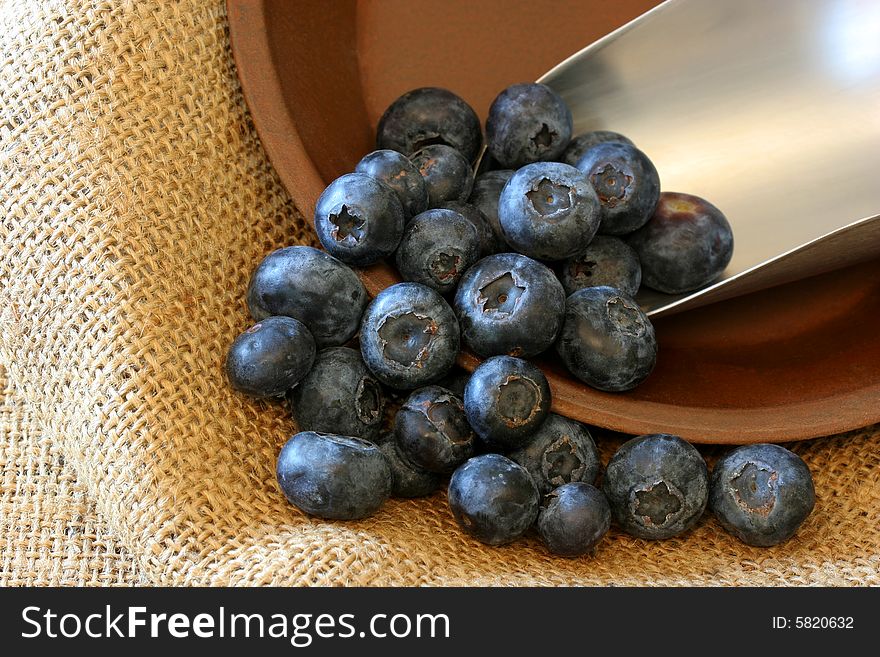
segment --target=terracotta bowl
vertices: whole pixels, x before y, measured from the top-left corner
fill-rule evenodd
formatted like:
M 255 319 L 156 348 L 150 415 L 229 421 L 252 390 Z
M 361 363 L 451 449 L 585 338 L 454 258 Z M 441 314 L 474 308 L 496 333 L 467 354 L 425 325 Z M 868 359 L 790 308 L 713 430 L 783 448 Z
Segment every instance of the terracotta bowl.
M 474 3 L 461 0 L 415 3 L 405 0 L 318 1 L 227 0 L 232 44 L 242 88 L 263 144 L 288 191 L 305 216 L 310 216 L 318 196 L 332 179 L 352 170 L 357 161 L 374 147 L 374 128 L 385 107 L 399 95 L 417 86 L 444 86 L 463 96 L 484 117 L 494 95 L 510 83 L 536 79 L 556 63 L 655 5 L 652 0 L 521 2 L 494 0 Z M 671 432 L 702 443 L 740 443 L 793 440 L 831 434 L 880 421 L 880 340 L 876 339 L 880 307 L 880 263 L 873 262 L 655 321 L 660 349 L 656 371 L 638 389 L 622 394 L 601 393 L 575 380 L 553 361 L 541 362 L 551 382 L 555 411 L 588 423 L 627 433 Z M 398 279 L 391 267 L 382 265 L 362 271 L 363 280 L 372 295 Z M 459 363 L 471 370 L 479 360 L 463 352 Z M 552 24 L 552 39 L 541 31 Z

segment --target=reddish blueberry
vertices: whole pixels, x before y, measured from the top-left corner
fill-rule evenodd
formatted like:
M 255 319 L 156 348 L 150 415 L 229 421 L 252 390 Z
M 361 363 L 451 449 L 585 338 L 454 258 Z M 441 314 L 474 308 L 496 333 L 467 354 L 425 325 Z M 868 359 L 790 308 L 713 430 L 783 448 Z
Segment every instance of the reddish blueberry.
M 673 294 L 689 292 L 708 285 L 717 279 L 731 260 L 733 249 L 733 234 L 729 222 L 719 209 L 704 199 L 687 194 L 663 192 L 653 215 L 645 226 L 629 237 L 628 241 L 638 254 L 641 263 L 643 284 L 658 291 Z

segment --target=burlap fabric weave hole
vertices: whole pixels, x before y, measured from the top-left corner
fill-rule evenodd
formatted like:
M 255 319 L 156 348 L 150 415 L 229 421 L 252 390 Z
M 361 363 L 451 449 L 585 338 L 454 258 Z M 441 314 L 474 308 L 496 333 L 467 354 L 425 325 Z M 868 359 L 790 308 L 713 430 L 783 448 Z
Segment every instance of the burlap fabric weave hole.
M 249 322 L 242 298 L 250 272 L 263 255 L 281 245 L 313 242 L 312 233 L 279 183 L 259 143 L 241 95 L 230 53 L 224 3 L 84 0 L 80 2 L 9 0 L 0 4 L 0 249 L 0 362 L 3 372 L 0 520 L 3 526 L 2 583 L 311 584 L 834 584 L 880 584 L 880 454 L 877 428 L 793 446 L 815 472 L 819 505 L 795 539 L 774 549 L 753 550 L 724 533 L 710 516 L 687 536 L 652 544 L 612 532 L 594 559 L 561 560 L 548 555 L 533 535 L 503 548 L 488 548 L 462 536 L 453 523 L 442 492 L 421 501 L 391 501 L 375 516 L 362 522 L 332 523 L 307 518 L 286 503 L 274 484 L 274 457 L 292 429 L 283 405 L 248 400 L 231 392 L 221 372 L 226 347 Z M 606 460 L 620 439 L 599 439 Z

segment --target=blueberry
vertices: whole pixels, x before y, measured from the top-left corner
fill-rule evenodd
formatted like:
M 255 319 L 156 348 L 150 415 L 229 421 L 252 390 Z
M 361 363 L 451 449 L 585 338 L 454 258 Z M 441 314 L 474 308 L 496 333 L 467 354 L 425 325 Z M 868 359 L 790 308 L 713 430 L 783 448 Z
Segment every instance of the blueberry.
M 564 323 L 556 346 L 557 352 L 570 372 L 585 383 L 600 390 L 612 392 L 630 390 L 643 381 L 652 371 L 656 363 L 657 345 L 654 329 L 649 319 L 632 298 L 615 288 L 602 286 L 584 288 L 570 295 L 566 301 Z
M 385 456 L 375 444 L 358 438 L 306 431 L 296 434 L 283 446 L 278 458 L 276 473 L 280 488 L 289 501 L 307 514 L 328 519 L 346 520 L 363 518 L 375 512 L 389 496 L 391 489 L 391 472 Z
M 465 388 L 464 403 L 468 421 L 484 443 L 490 448 L 505 450 L 515 449 L 526 443 L 547 417 L 551 403 L 551 394 L 546 377 L 538 367 L 524 360 L 509 356 L 496 356 L 483 361 L 474 371 Z
M 480 249 L 478 233 L 473 224 L 456 211 L 445 209 L 432 209 L 417 215 L 407 226 L 396 254 L 396 265 L 403 279 L 423 284 L 443 294 L 453 291 L 465 270 L 472 266 L 478 259 Z
M 694 447 L 677 436 L 665 434 L 653 434 L 634 438 L 624 443 L 609 461 L 604 478 L 604 490 L 616 521 L 624 531 L 634 536 L 649 539 L 665 539 L 685 532 L 697 523 L 707 503 L 708 495 L 708 473 L 705 461 Z
M 456 94 L 442 88 L 426 87 L 413 90 L 401 96 L 390 105 L 379 121 L 377 132 L 377 147 L 381 149 L 393 149 L 408 156 L 428 145 L 441 144 L 453 147 L 462 153 L 469 163 L 475 161 L 479 154 L 482 144 L 482 134 L 479 118 L 472 108 Z
M 571 294 L 578 290 L 586 287 L 603 286 L 615 287 L 630 296 L 635 296 L 641 284 L 641 267 L 638 255 L 627 243 L 617 237 L 597 235 L 586 249 L 576 256 L 565 261 L 561 266 L 559 278 L 567 294 Z
M 508 456 L 525 468 L 533 478 L 540 493 L 546 494 L 556 487 L 573 482 L 594 483 L 600 469 L 600 461 L 595 443 L 587 427 L 580 423 L 551 412 L 544 421 L 528 439 L 525 445 Z
M 508 458 L 497 454 L 486 454 L 471 458 L 454 472 L 448 486 L 448 502 L 455 519 L 464 532 L 482 542 L 491 545 L 499 545 L 512 541 L 526 531 L 536 518 L 539 505 L 539 495 L 531 478 L 523 468 Z
M 428 191 L 428 208 L 437 208 L 451 201 L 464 202 L 469 196 L 473 187 L 474 174 L 470 164 L 460 152 L 448 146 L 440 144 L 425 147 L 411 155 L 411 160 L 423 177 Z
M 460 323 L 463 340 L 470 349 L 482 356 L 505 354 L 516 356 L 531 357 L 545 350 L 552 345 L 561 327 L 565 304 L 565 295 L 561 284 L 551 270 L 544 265 L 525 256 L 512 253 L 503 253 L 486 257 L 467 270 L 459 283 L 454 302 L 455 311 Z
M 374 151 L 365 156 L 356 166 L 355 172 L 368 175 L 382 182 L 392 188 L 397 195 L 403 207 L 405 219 L 409 219 L 427 209 L 428 201 L 428 192 L 426 184 L 419 171 L 405 155 L 393 150 L 386 149 Z
M 545 260 L 559 260 L 572 257 L 586 248 L 598 230 L 600 221 L 600 203 L 586 176 L 573 166 L 555 162 L 538 162 L 521 167 L 510 179 L 503 189 L 498 206 L 500 224 L 506 242 L 516 251 L 530 257 Z
M 558 555 L 572 557 L 590 553 L 610 529 L 611 511 L 605 495 L 592 485 L 582 482 L 565 483 L 552 491 L 545 499 L 545 504 L 539 513 L 536 525 L 539 533 L 550 552 Z
M 392 254 L 397 247 L 403 232 L 404 224 L 404 210 L 397 195 L 390 187 L 363 173 L 350 173 L 334 180 L 319 197 L 314 214 L 314 223 L 320 242 L 329 253 L 351 266 L 366 266 Z
M 468 423 L 462 401 L 450 391 L 438 386 L 428 386 L 412 392 L 396 415 L 394 430 L 397 444 L 402 454 L 414 465 L 427 471 L 437 473 L 449 473 L 474 454 L 475 435 Z
M 451 369 L 459 348 L 459 327 L 454 314 L 445 300 L 435 291 L 423 285 L 409 282 L 393 285 L 380 292 L 367 308 L 361 325 L 360 344 L 363 357 L 367 366 L 382 383 L 399 389 L 413 389 L 438 380 Z
M 477 232 L 480 253 L 480 257 L 484 257 L 490 255 L 499 251 L 498 244 L 494 231 L 488 220 L 480 209 L 470 203 L 453 202 L 444 203 L 442 208 L 454 211 L 461 215 L 471 223 Z M 506 250 L 506 244 L 505 247 L 499 250 Z
M 508 248 L 500 224 L 498 208 L 501 193 L 507 182 L 514 174 L 514 170 L 495 170 L 482 173 L 476 176 L 469 201 L 483 213 L 492 229 L 494 236 L 494 244 L 490 253 L 505 252 Z
M 373 441 L 379 433 L 385 399 L 380 385 L 366 367 L 359 351 L 345 347 L 333 347 L 320 351 L 311 370 L 289 394 L 291 411 L 301 431 L 313 431 L 358 437 Z
M 572 136 L 572 115 L 564 100 L 554 91 L 545 85 L 536 82 L 510 85 L 496 97 L 490 108 L 486 124 L 488 150 L 501 166 L 514 169 L 533 162 L 544 160 L 555 160 L 561 156 Z
M 643 282 L 647 286 L 659 291 L 674 294 L 692 291 L 707 285 L 717 279 L 731 260 L 733 249 L 733 236 L 730 224 L 718 208 L 701 198 L 681 193 L 666 192 L 660 195 L 660 201 L 653 215 L 645 226 L 629 237 L 629 242 L 638 254 L 642 265 Z
M 358 277 L 349 267 L 325 252 L 308 246 L 291 246 L 274 251 L 265 257 L 254 272 L 247 291 L 247 303 L 252 316 L 257 322 L 271 315 L 286 315 L 302 321 L 311 332 L 319 348 L 344 344 L 357 332 L 368 298 L 366 290 Z
M 273 397 L 283 395 L 307 374 L 314 361 L 316 348 L 314 339 L 304 324 L 293 318 L 282 316 L 275 316 L 264 319 L 241 334 L 235 339 L 229 349 L 225 365 L 228 378 L 233 388 L 241 392 L 257 397 Z
M 401 454 L 396 442 L 392 437 L 382 441 L 379 446 L 389 465 L 392 479 L 391 492 L 392 497 L 407 498 L 415 498 L 429 495 L 440 487 L 442 480 L 441 475 L 424 470 L 414 465 Z
M 800 457 L 781 446 L 770 444 L 754 444 L 739 447 L 729 452 L 717 462 L 711 476 L 709 505 L 724 528 L 747 544 L 757 546 L 772 546 L 791 538 L 815 507 L 815 492 L 812 477 L 808 467 Z
M 561 156 L 560 161 L 573 166 L 576 166 L 587 150 L 598 144 L 612 141 L 625 143 L 633 145 L 632 141 L 620 133 L 604 130 L 595 131 L 584 133 L 573 138 Z
M 589 148 L 576 166 L 586 174 L 598 196 L 602 208 L 600 232 L 604 234 L 621 235 L 633 232 L 642 226 L 649 220 L 657 205 L 660 193 L 660 182 L 656 168 L 644 153 L 631 144 L 619 142 L 604 142 Z

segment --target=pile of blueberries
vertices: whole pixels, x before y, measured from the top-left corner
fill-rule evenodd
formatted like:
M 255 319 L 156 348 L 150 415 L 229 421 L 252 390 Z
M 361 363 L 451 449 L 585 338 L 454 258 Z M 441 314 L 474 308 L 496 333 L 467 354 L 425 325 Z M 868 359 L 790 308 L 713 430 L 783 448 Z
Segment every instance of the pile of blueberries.
M 552 553 L 571 556 L 590 552 L 610 527 L 612 516 L 624 531 L 642 538 L 669 538 L 693 527 L 709 504 L 724 527 L 752 545 L 772 545 L 791 537 L 815 505 L 812 477 L 803 460 L 782 447 L 764 444 L 734 448 L 710 473 L 699 451 L 676 435 L 643 435 L 624 443 L 606 466 L 601 489 L 594 487 L 602 467 L 588 427 L 550 412 L 551 392 L 545 375 L 530 359 L 553 348 L 571 373 L 590 386 L 612 393 L 633 389 L 652 372 L 658 353 L 653 325 L 632 297 L 642 284 L 665 293 L 689 292 L 715 281 L 731 259 L 733 240 L 729 223 L 716 207 L 696 196 L 660 191 L 659 175 L 648 157 L 623 135 L 603 130 L 572 137 L 572 114 L 561 97 L 543 84 L 519 84 L 506 88 L 492 103 L 486 125 L 487 152 L 477 177 L 472 167 L 484 147 L 481 126 L 475 111 L 454 93 L 438 88 L 415 89 L 396 100 L 379 121 L 376 150 L 327 187 L 316 204 L 314 223 L 324 251 L 300 245 L 269 253 L 253 273 L 246 300 L 255 324 L 233 341 L 225 366 L 233 388 L 259 398 L 287 397 L 300 431 L 283 446 L 277 462 L 277 481 L 289 501 L 308 514 L 331 519 L 359 519 L 374 513 L 389 496 L 416 497 L 431 494 L 449 477 L 447 502 L 462 531 L 489 545 L 508 543 L 534 525 Z M 384 289 L 371 300 L 354 269 L 393 258 L 403 282 Z M 471 375 L 454 367 L 461 345 L 484 359 Z

